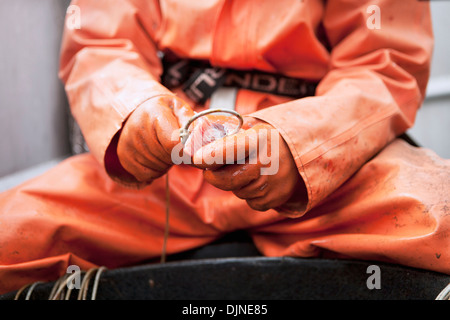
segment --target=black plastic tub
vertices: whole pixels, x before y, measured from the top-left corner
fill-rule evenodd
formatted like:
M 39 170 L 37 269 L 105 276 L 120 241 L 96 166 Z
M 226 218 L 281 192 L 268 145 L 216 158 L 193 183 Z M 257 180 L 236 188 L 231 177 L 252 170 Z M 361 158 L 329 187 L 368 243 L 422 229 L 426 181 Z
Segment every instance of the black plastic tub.
M 356 261 L 315 259 L 249 257 L 245 258 L 225 258 L 203 259 L 168 262 L 164 264 L 152 264 L 104 271 L 99 279 L 96 300 L 159 300 L 226 299 L 237 300 L 250 299 L 256 300 L 299 299 L 387 299 L 391 300 L 402 299 L 435 299 L 450 281 L 450 277 L 443 274 L 385 264 Z M 37 285 L 28 299 L 34 300 L 48 299 L 54 282 Z M 372 265 L 379 266 L 380 276 L 380 289 L 368 286 L 372 273 L 368 267 Z M 0 297 L 4 300 L 14 299 L 16 291 Z M 73 289 L 70 299 L 76 299 L 77 289 Z M 24 299 L 26 289 L 19 298 Z
M 95 294 L 96 300 L 250 300 L 290 300 L 294 299 L 307 300 L 355 299 L 368 300 L 409 300 L 413 299 L 434 300 L 450 282 L 450 275 L 378 262 L 329 259 L 273 258 L 261 256 L 249 239 L 241 234 L 235 234 L 214 243 L 198 249 L 168 257 L 168 261 L 162 264 L 157 261 L 143 265 L 102 271 Z M 37 284 L 28 296 L 30 300 L 48 300 L 55 282 Z M 95 281 L 91 280 L 87 289 L 86 299 L 91 299 Z M 15 299 L 17 291 L 0 296 L 0 300 L 10 300 Z M 79 290 L 73 288 L 68 299 L 77 299 Z M 19 299 L 26 299 L 28 287 L 20 294 Z

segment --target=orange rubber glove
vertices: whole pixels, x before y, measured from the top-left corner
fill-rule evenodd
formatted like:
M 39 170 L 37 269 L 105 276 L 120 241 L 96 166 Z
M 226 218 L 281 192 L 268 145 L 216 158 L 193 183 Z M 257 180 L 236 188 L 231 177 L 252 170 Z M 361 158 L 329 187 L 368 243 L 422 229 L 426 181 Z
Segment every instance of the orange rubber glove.
M 218 139 L 205 145 L 196 151 L 193 157 L 193 165 L 204 170 L 204 177 L 211 184 L 220 189 L 233 192 L 237 197 L 245 200 L 251 208 L 260 211 L 264 211 L 282 206 L 289 202 L 306 202 L 306 190 L 288 146 L 274 127 L 269 124 L 253 118 L 245 117 L 242 129 L 237 134 Z
M 138 107 L 130 116 L 124 125 L 117 146 L 117 154 L 120 162 L 124 169 L 135 177 L 140 182 L 150 183 L 154 179 L 164 175 L 173 164 L 171 157 L 172 150 L 179 142 L 179 132 L 180 128 L 194 113 L 190 106 L 182 100 L 172 95 L 161 95 L 148 100 Z

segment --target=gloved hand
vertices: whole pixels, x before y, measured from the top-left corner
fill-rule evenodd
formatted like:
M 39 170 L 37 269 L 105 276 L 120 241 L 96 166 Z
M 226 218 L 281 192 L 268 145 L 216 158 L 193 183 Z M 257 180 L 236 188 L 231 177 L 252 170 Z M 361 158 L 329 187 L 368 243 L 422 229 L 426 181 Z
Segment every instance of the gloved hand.
M 187 120 L 195 114 L 186 102 L 172 95 L 164 95 L 152 98 L 140 105 L 129 117 L 123 127 L 117 146 L 117 154 L 120 162 L 124 169 L 135 177 L 140 182 L 150 183 L 154 179 L 164 175 L 173 163 L 171 157 L 171 151 L 179 142 L 179 129 Z
M 299 196 L 305 196 L 303 181 L 300 176 L 290 150 L 277 130 L 269 124 L 253 118 L 245 117 L 243 128 L 237 134 L 216 140 L 203 146 L 194 153 L 193 162 L 195 166 L 204 170 L 204 177 L 209 183 L 222 190 L 231 191 L 238 197 L 245 200 L 251 208 L 260 211 L 265 211 L 272 208 L 276 208 L 284 204 L 299 192 Z

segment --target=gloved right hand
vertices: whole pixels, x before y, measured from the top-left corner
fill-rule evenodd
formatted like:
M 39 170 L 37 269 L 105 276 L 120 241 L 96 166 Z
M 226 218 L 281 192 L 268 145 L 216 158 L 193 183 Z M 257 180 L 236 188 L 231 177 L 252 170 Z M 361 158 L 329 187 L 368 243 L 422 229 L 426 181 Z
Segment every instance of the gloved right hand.
M 140 182 L 150 183 L 152 180 L 164 175 L 173 163 L 171 159 L 171 151 L 180 142 L 178 135 L 180 127 L 190 119 L 194 114 L 194 112 L 187 103 L 181 99 L 171 95 L 165 95 L 152 98 L 140 105 L 130 116 L 125 123 L 121 132 L 117 147 L 117 154 L 120 162 L 124 169 L 135 177 Z

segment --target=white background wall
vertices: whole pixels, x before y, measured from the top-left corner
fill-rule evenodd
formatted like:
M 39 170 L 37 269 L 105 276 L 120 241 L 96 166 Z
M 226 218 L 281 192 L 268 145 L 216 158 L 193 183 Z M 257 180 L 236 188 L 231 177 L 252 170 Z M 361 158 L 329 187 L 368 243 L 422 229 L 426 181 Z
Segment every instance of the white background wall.
M 415 126 L 408 133 L 423 146 L 433 150 L 442 157 L 450 159 L 450 1 L 431 1 L 434 34 L 435 36 L 435 48 L 432 63 L 431 76 L 427 92 L 427 99 L 417 115 Z
M 60 41 L 64 22 L 64 16 L 68 1 L 58 0 L 0 0 L 0 177 L 61 156 L 69 152 L 67 136 L 67 107 L 62 85 L 57 76 L 59 60 Z

